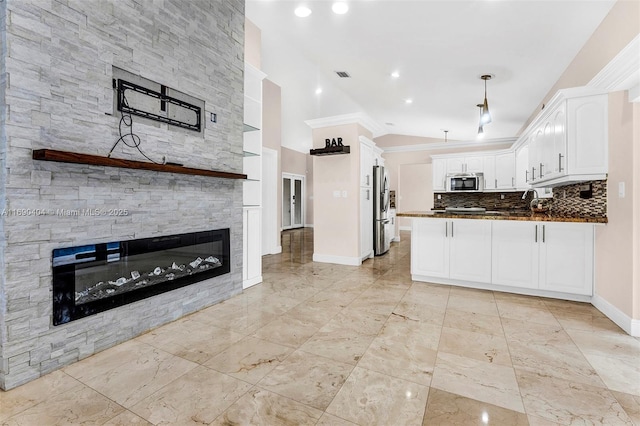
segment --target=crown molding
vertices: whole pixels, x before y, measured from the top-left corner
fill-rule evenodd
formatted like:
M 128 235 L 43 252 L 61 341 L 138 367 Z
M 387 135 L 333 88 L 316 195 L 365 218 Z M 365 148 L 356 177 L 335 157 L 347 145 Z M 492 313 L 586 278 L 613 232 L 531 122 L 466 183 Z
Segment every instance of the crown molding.
M 481 142 L 474 140 L 469 141 L 447 142 L 439 142 L 433 143 L 386 147 L 381 147 L 385 153 L 404 152 L 433 151 L 456 149 L 476 148 L 480 147 L 485 148 L 489 148 L 510 143 L 513 144 L 516 140 L 515 136 L 514 138 L 503 138 L 486 140 Z
M 632 102 L 640 102 L 640 33 L 614 57 L 587 85 L 593 87 L 603 89 L 609 92 L 625 90 L 629 90 L 629 100 Z
M 346 114 L 307 120 L 305 122 L 309 127 L 314 129 L 349 124 L 358 124 L 362 126 L 372 133 L 374 138 L 377 137 L 382 136 L 388 133 L 387 129 L 383 126 L 379 124 L 369 116 L 363 113 L 349 113 L 351 114 Z

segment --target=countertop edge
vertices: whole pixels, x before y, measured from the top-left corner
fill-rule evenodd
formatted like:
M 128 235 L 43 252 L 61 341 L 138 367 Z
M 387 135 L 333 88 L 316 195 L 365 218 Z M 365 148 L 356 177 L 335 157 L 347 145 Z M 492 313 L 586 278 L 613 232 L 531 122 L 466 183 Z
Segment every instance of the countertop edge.
M 439 213 L 428 211 L 412 211 L 396 213 L 396 217 L 419 218 L 434 218 L 457 219 L 495 220 L 537 221 L 560 222 L 586 223 L 603 224 L 608 223 L 608 218 L 584 217 L 550 216 L 548 214 L 532 213 L 528 214 L 524 213 L 522 215 L 518 214 L 496 215 L 470 214 L 461 214 Z

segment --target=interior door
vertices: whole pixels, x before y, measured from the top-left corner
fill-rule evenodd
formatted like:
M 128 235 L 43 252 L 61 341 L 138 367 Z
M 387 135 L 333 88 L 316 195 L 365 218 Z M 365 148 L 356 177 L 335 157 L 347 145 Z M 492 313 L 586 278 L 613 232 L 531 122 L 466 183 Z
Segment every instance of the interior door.
M 283 229 L 289 229 L 304 227 L 304 176 L 288 174 L 283 174 L 283 180 L 282 215 L 283 213 L 282 224 Z

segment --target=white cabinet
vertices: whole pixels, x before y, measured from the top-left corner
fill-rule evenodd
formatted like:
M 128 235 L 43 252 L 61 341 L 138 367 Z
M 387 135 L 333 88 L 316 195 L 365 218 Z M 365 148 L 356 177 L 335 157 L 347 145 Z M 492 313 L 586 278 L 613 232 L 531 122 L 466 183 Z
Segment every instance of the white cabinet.
M 433 175 L 432 183 L 434 192 L 442 192 L 446 190 L 445 185 L 446 174 L 447 160 L 443 159 L 432 159 L 432 177 Z
M 396 213 L 396 209 L 394 208 L 389 210 L 389 221 L 390 219 L 389 227 L 390 231 L 391 241 L 400 241 L 399 230 L 398 226 Z
M 529 179 L 528 161 L 529 149 L 528 142 L 524 141 L 526 142 L 516 149 L 515 156 L 515 188 L 519 190 L 524 190 L 529 188 L 528 177 Z
M 547 222 L 494 221 L 492 233 L 492 283 L 502 285 L 582 295 L 593 295 L 593 257 L 594 235 L 593 225 L 586 224 Z
M 588 295 L 593 295 L 593 267 L 594 245 L 594 232 L 593 225 L 566 223 L 552 223 L 547 222 L 539 224 L 540 262 L 540 270 L 539 285 L 541 289 L 552 291 Z
M 459 280 L 471 281 L 483 283 L 489 283 L 491 279 L 491 221 L 483 220 L 450 220 L 449 239 L 450 237 L 450 254 L 449 252 L 450 265 L 449 278 Z
M 537 117 L 523 133 L 523 137 L 529 138 L 529 172 L 530 184 L 535 187 L 545 186 L 552 187 L 582 181 L 606 179 L 608 168 L 608 96 L 589 89 L 581 88 L 560 90 L 551 100 L 544 111 Z
M 538 231 L 538 224 L 531 222 L 505 221 L 494 221 L 492 232 L 492 283 L 502 285 L 525 288 L 538 288 L 539 260 Z
M 495 189 L 500 190 L 511 190 L 515 188 L 515 153 L 512 151 L 495 155 Z
M 262 282 L 261 270 L 262 266 L 261 259 L 262 246 L 261 242 L 262 228 L 261 218 L 262 212 L 262 134 L 261 130 L 262 124 L 262 81 L 266 75 L 249 64 L 245 64 L 244 95 L 244 123 L 243 146 L 243 172 L 248 177 L 243 183 L 243 289 Z
M 261 250 L 262 246 L 261 241 L 261 207 L 243 207 L 243 289 L 262 282 L 262 263 Z
M 369 144 L 361 141 L 360 146 L 360 187 L 371 187 L 372 185 L 373 174 L 374 158 L 373 147 Z
M 412 275 L 489 283 L 491 278 L 491 221 L 455 219 L 428 219 L 414 219 L 412 227 L 411 268 Z
M 496 167 L 496 155 L 490 155 L 483 157 L 484 183 L 484 190 L 494 190 L 497 188 Z
M 411 245 L 411 274 L 420 276 L 448 278 L 449 274 L 449 253 L 450 239 L 448 234 L 449 224 L 449 220 L 441 219 L 422 219 L 414 218 L 412 222 Z
M 360 218 L 360 256 L 361 260 L 368 258 L 373 257 L 373 209 L 372 188 L 362 187 L 360 189 L 360 207 L 361 211 Z
M 446 164 L 446 173 L 478 173 L 483 172 L 483 156 L 465 156 L 463 157 L 452 157 L 447 159 Z

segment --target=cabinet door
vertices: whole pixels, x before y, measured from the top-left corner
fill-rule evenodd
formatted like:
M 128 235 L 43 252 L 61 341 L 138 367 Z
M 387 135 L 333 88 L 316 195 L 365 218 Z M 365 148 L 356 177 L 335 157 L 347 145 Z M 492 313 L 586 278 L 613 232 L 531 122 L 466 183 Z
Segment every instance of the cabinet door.
M 486 283 L 491 282 L 491 221 L 469 219 L 471 220 L 462 220 L 452 220 L 449 231 L 450 245 L 450 268 L 449 277 L 454 279 Z
M 449 242 L 448 232 L 450 220 L 426 218 L 428 219 L 413 218 L 412 223 L 411 246 L 411 271 L 412 275 L 422 275 L 426 276 L 447 278 L 449 275 Z
M 360 189 L 360 206 L 361 210 L 360 225 L 360 249 L 361 259 L 370 258 L 373 253 L 373 206 L 372 189 L 364 187 Z
M 491 155 L 489 156 L 484 156 L 483 158 L 484 190 L 494 190 L 497 188 L 496 171 L 496 155 Z
M 534 131 L 531 137 L 529 144 L 529 158 L 528 162 L 529 166 L 528 171 L 529 179 L 529 183 L 531 184 L 539 180 L 540 180 L 539 170 L 540 158 L 540 145 L 542 141 L 543 135 L 543 128 L 541 127 Z
M 360 143 L 360 186 L 372 187 L 373 164 L 374 160 L 373 148 L 367 144 L 363 143 Z
M 528 160 L 529 152 L 529 147 L 527 143 L 518 149 L 516 153 L 515 165 L 516 169 L 516 188 L 524 190 L 529 187 L 528 179 L 529 180 Z
M 549 170 L 552 171 L 554 176 L 562 176 L 566 174 L 566 150 L 567 146 L 566 139 L 566 107 L 564 103 L 554 112 L 552 120 L 554 130 L 553 137 L 553 151 L 550 159 L 551 165 Z
M 511 152 L 507 153 L 499 154 L 495 156 L 495 171 L 496 189 L 515 189 L 515 153 Z
M 536 223 L 501 220 L 495 220 L 492 227 L 492 284 L 504 285 L 525 288 L 538 288 L 539 253 L 538 236 L 540 225 Z
M 568 99 L 567 110 L 567 174 L 602 174 L 608 171 L 608 129 L 607 125 L 608 111 L 607 95 L 599 95 Z
M 474 156 L 472 157 L 465 157 L 464 162 L 464 171 L 470 173 L 483 173 L 483 158 L 485 157 L 479 156 Z
M 541 223 L 540 248 L 540 288 L 545 290 L 587 295 L 593 295 L 593 257 L 594 229 L 593 225 L 581 224 L 547 222 Z
M 261 208 L 245 208 L 243 216 L 243 288 L 249 287 L 262 281 L 261 273 L 262 269 L 261 236 Z
M 446 160 L 446 172 L 449 173 L 460 173 L 465 171 L 465 167 L 464 158 L 460 157 L 455 157 L 457 158 L 450 158 Z
M 446 191 L 445 184 L 446 173 L 447 164 L 447 160 L 443 159 L 433 159 L 432 169 L 433 181 L 433 188 L 434 192 L 442 191 Z

